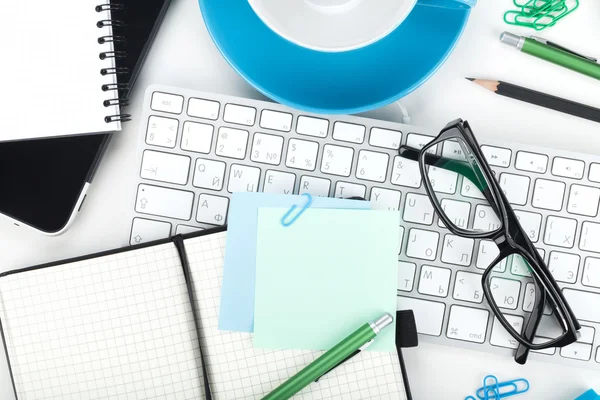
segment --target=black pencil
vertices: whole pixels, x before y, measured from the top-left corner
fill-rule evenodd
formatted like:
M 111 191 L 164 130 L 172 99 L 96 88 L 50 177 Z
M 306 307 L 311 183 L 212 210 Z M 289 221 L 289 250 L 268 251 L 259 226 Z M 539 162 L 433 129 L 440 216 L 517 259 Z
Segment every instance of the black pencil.
M 484 80 L 472 78 L 465 78 L 497 94 L 550 109 L 597 122 L 600 122 L 600 109 L 572 101 L 504 82 L 500 81 Z

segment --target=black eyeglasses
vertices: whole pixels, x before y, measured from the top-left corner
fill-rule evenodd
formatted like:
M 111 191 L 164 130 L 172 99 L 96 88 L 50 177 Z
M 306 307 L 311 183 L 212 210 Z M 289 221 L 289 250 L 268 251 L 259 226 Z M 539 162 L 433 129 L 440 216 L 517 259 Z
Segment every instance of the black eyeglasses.
M 488 252 L 498 252 L 482 276 L 482 287 L 484 295 L 497 320 L 516 341 L 515 361 L 524 365 L 530 350 L 538 350 L 569 345 L 578 339 L 581 326 L 543 260 L 518 221 L 518 218 L 496 180 L 467 122 L 457 120 L 447 125 L 438 136 L 420 150 L 402 146 L 399 152 L 401 156 L 418 161 L 420 170 L 427 193 L 441 221 L 454 234 L 462 237 L 492 241 L 496 246 L 489 243 Z M 435 155 L 435 148 L 442 148 L 443 157 Z M 467 195 L 463 197 L 459 191 Z

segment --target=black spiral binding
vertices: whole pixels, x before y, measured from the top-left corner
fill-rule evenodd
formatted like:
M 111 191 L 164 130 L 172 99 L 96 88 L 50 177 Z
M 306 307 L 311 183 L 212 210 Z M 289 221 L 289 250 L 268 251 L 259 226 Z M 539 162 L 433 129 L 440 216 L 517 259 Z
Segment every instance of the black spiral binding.
M 115 31 L 122 31 L 126 23 L 114 17 L 117 14 L 122 13 L 126 10 L 124 5 L 112 0 L 107 3 L 95 6 L 95 11 L 99 13 L 103 12 L 110 11 L 111 15 L 111 19 L 99 20 L 96 25 L 98 28 L 113 27 L 113 34 L 108 36 L 100 36 L 97 40 L 99 44 L 112 43 L 116 50 L 103 52 L 99 53 L 99 59 L 104 60 L 111 58 L 115 59 L 115 64 L 127 57 L 126 51 L 116 49 L 117 45 L 121 48 L 125 47 L 126 40 L 125 36 L 116 34 Z M 101 91 L 115 91 L 117 97 L 103 102 L 104 107 L 111 107 L 117 105 L 121 108 L 127 106 L 129 103 L 128 99 L 124 94 L 129 92 L 129 83 L 102 84 Z M 128 76 L 129 72 L 127 67 L 115 67 L 113 68 L 103 68 L 99 71 L 102 76 L 115 75 L 118 77 Z M 131 121 L 131 115 L 122 113 L 117 115 L 108 115 L 104 119 L 106 123 L 119 122 Z

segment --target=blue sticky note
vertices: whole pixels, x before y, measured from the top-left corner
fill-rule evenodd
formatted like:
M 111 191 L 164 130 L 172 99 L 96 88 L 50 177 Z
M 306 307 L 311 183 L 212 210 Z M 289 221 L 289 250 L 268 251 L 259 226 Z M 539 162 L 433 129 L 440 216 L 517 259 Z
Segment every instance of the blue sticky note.
M 301 207 L 306 201 L 306 197 L 302 196 L 261 193 L 253 193 L 239 192 L 232 195 L 229 210 L 226 246 L 219 318 L 219 329 L 223 330 L 243 332 L 254 332 L 254 324 L 256 256 L 258 213 L 259 208 L 288 208 L 294 205 Z M 370 202 L 363 201 L 318 197 L 313 197 L 311 208 L 346 209 L 371 209 Z

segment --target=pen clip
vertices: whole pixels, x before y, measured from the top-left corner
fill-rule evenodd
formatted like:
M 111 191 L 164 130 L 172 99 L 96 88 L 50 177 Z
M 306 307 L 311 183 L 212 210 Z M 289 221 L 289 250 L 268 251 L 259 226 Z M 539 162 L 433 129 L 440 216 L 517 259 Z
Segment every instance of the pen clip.
M 374 343 L 374 339 L 372 339 L 366 343 L 347 357 L 341 361 L 315 380 L 315 382 L 317 382 L 326 375 L 339 366 L 363 351 L 368 347 Z
M 536 36 L 530 36 L 530 39 L 534 40 L 540 43 L 546 44 L 546 45 L 563 51 L 589 61 L 597 63 L 599 59 L 592 57 L 586 56 L 582 54 L 575 51 L 543 38 Z

